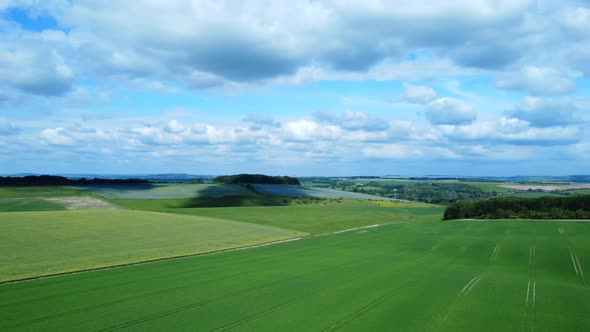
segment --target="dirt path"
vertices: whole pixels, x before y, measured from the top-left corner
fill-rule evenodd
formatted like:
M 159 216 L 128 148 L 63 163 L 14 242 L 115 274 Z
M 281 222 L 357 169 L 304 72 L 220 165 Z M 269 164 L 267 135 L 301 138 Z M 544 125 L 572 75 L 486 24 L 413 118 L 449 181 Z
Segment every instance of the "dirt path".
M 121 209 L 120 207 L 104 200 L 97 198 L 89 196 L 68 196 L 64 197 L 42 198 L 48 201 L 60 204 L 64 206 L 68 210 L 106 210 Z

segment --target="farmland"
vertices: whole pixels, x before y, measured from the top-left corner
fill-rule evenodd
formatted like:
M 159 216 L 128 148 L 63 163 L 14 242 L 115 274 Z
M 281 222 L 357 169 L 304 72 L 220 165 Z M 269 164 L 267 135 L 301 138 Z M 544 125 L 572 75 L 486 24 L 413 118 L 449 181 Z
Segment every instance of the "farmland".
M 136 211 L 93 211 L 6 212 L 1 214 L 0 230 L 0 281 L 17 279 L 133 263 L 168 257 L 187 255 L 238 247 L 290 238 L 305 235 L 305 233 L 259 225 L 209 218 Z
M 492 331 L 507 330 L 530 331 L 582 331 L 590 329 L 587 270 L 590 263 L 590 222 L 514 220 L 477 221 L 469 220 L 441 221 L 444 207 L 420 203 L 297 196 L 269 196 L 239 185 L 181 185 L 81 188 L 57 187 L 34 188 L 30 191 L 4 187 L 0 192 L 7 211 L 25 201 L 20 210 L 32 211 L 0 213 L 0 302 L 0 331 L 52 330 L 118 330 L 155 331 L 164 329 L 210 331 L 226 330 L 267 331 L 399 330 L 404 331 Z M 98 199 L 119 209 L 63 211 L 72 197 Z M 230 206 L 200 208 L 195 206 L 204 203 L 224 203 Z M 290 186 L 275 186 L 269 190 L 288 193 Z M 5 282 L 29 278 L 34 280 Z M 51 208 L 62 211 L 42 211 Z
M 590 329 L 588 285 L 583 273 L 589 264 L 590 246 L 586 240 L 590 234 L 590 224 L 582 223 L 517 222 L 513 221 L 481 222 L 477 221 L 425 222 L 394 224 L 308 238 L 297 241 L 244 250 L 26 282 L 0 285 L 0 307 L 3 317 L 0 330 L 159 330 L 163 329 L 276 331 L 293 330 L 388 330 L 477 331 L 519 330 L 532 331 L 581 331 Z

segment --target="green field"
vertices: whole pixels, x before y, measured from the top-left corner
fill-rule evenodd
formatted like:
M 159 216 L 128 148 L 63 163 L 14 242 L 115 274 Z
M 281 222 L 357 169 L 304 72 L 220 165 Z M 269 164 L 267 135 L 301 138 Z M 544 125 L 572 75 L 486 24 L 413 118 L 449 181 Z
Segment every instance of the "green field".
M 73 196 L 88 195 L 88 193 L 82 190 L 73 187 L 63 186 L 22 186 L 20 187 L 0 187 L 0 198 L 33 198 L 38 197 L 49 198 L 69 196 Z
M 244 331 L 501 331 L 590 331 L 590 283 L 585 276 L 590 260 L 590 223 L 513 220 L 481 221 L 441 221 L 443 207 L 419 203 L 304 197 L 263 196 L 238 185 L 183 185 L 93 187 L 91 191 L 65 187 L 0 188 L 0 210 L 39 210 L 27 212 L 0 212 L 0 282 L 59 274 L 54 277 L 0 284 L 0 331 L 76 330 L 93 331 L 133 330 L 138 331 L 180 330 L 201 331 L 237 330 Z M 77 197 L 97 199 L 126 210 L 40 211 L 46 209 L 70 208 L 56 203 Z M 287 239 L 294 241 L 232 251 L 225 250 Z M 62 273 L 98 269 L 83 273 Z M 133 264 L 155 260 L 148 264 Z
M 440 220 L 444 209 L 440 207 L 432 205 L 417 203 L 409 204 L 392 202 L 390 206 L 382 206 L 378 202 L 346 199 L 340 200 L 304 200 L 298 204 L 296 200 L 293 205 L 285 206 L 264 206 L 209 208 L 172 208 L 175 204 L 182 205 L 182 201 L 140 200 L 114 200 L 117 204 L 134 209 L 160 211 L 174 213 L 227 219 L 291 229 L 311 233 L 321 233 L 332 232 L 357 227 L 377 224 Z
M 161 258 L 188 255 L 250 245 L 300 236 L 305 233 L 279 228 L 212 218 L 150 212 L 113 210 L 97 211 L 8 212 L 0 213 L 0 281 L 17 279 L 133 263 Z
M 212 197 L 235 196 L 251 196 L 255 194 L 243 186 L 235 184 L 149 184 L 145 185 L 132 185 L 124 186 L 120 185 L 76 187 L 83 190 L 112 199 L 166 199 L 189 198 Z
M 60 204 L 48 201 L 44 199 L 40 198 L 31 197 L 29 198 L 0 198 L 0 212 L 28 211 L 43 211 L 64 210 L 64 206 Z
M 588 282 L 584 276 L 590 262 L 590 223 L 514 221 L 455 221 L 402 223 L 309 238 L 297 241 L 238 251 L 202 256 L 11 284 L 0 285 L 0 330 L 74 330 L 97 331 L 129 330 L 140 331 L 175 330 L 211 331 L 222 330 L 265 331 L 335 331 L 586 331 L 590 330 L 590 302 Z

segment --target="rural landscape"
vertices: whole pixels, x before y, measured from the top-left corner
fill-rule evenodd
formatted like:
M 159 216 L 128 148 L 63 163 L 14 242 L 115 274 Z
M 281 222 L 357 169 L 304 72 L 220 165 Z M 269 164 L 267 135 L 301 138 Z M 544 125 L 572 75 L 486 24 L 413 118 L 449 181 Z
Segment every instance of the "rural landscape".
M 590 2 L 581 0 L 278 0 L 0 0 L 0 331 L 242 331 L 265 332 L 309 331 L 484 332 L 590 332 Z
M 26 176 L 28 185 L 0 187 L 0 263 L 1 331 L 57 330 L 174 330 L 323 331 L 342 330 L 459 331 L 557 331 L 582 331 L 590 329 L 588 265 L 590 261 L 590 223 L 586 214 L 582 220 L 512 219 L 462 219 L 442 220 L 446 206 L 377 196 L 349 191 L 302 186 L 296 178 L 240 175 L 216 178 L 208 183 L 134 183 L 79 185 L 80 179 L 67 186 L 34 184 L 44 177 Z M 461 203 L 555 199 L 554 189 L 542 198 L 522 198 L 523 194 L 530 193 L 527 182 L 383 179 L 317 179 L 313 181 L 354 181 L 360 183 L 439 185 L 466 183 L 472 190 L 502 191 L 502 198 L 465 201 Z M 529 186 L 569 188 L 558 200 L 580 199 L 582 206 L 574 209 L 590 212 L 590 197 L 571 184 L 534 182 Z

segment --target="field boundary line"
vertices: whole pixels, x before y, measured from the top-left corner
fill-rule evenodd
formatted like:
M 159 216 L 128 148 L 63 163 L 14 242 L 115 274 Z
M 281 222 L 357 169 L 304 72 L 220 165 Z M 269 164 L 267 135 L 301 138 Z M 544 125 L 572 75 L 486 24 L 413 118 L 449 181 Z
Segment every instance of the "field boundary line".
M 154 263 L 170 260 L 182 259 L 200 256 L 205 256 L 235 251 L 250 249 L 301 240 L 307 238 L 314 237 L 310 234 L 301 236 L 279 240 L 254 244 L 211 251 L 198 253 L 188 254 L 166 257 L 152 259 L 134 262 L 101 267 L 62 272 L 56 273 L 10 280 L 0 281 L 0 285 L 17 283 L 57 277 L 68 275 L 72 275 L 97 271 L 107 270 Z
M 326 235 L 339 234 L 356 230 L 372 228 L 383 226 L 383 224 L 373 224 L 375 225 L 362 226 L 348 229 L 332 232 L 331 233 L 319 234 L 316 236 Z

